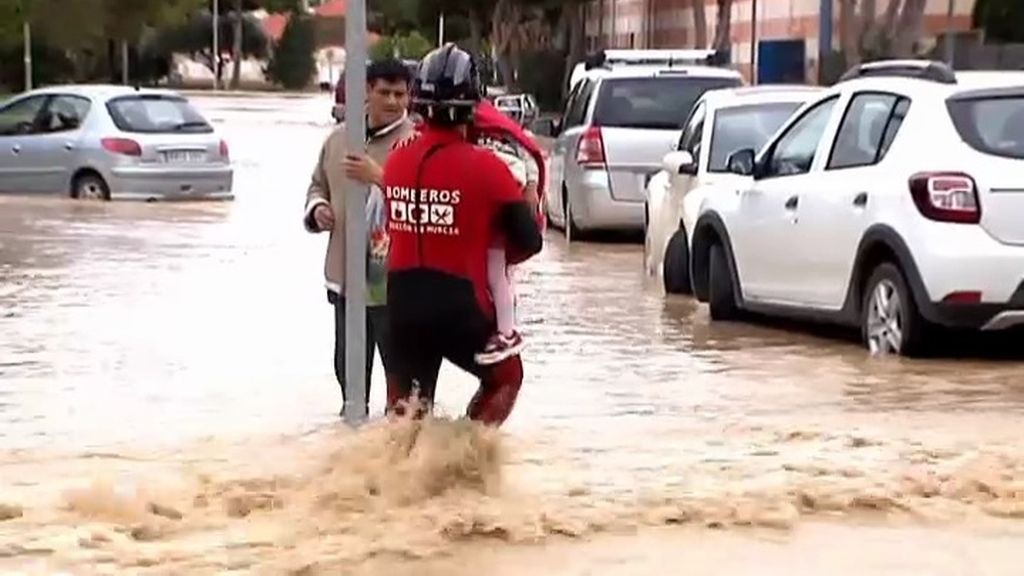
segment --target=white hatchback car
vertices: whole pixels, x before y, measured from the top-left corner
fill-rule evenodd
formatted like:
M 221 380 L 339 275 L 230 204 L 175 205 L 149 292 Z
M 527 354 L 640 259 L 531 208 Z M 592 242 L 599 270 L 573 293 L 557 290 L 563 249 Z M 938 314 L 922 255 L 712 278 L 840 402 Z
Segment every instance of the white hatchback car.
M 666 294 L 690 294 L 689 249 L 692 231 L 705 196 L 719 190 L 733 189 L 750 178 L 730 173 L 727 166 L 728 156 L 739 149 L 761 147 L 799 107 L 821 93 L 822 88 L 807 86 L 767 85 L 707 91 L 698 101 L 686 123 L 678 145 L 663 158 L 663 168 L 648 181 L 644 224 L 645 236 L 644 265 L 649 276 L 661 273 Z
M 751 148 L 734 153 L 727 162 L 734 173 L 753 177 L 752 183 L 706 199 L 693 234 L 691 271 L 694 293 L 700 301 L 709 303 L 712 319 L 730 319 L 745 311 L 859 326 L 866 346 L 874 353 L 914 355 L 927 351 L 933 327 L 996 330 L 1024 325 L 1024 84 L 1019 75 L 956 73 L 943 64 L 925 61 L 886 61 L 856 66 L 837 84 L 796 113 L 758 153 Z
M 49 87 L 27 92 L 0 104 L 0 192 L 60 194 L 79 199 L 232 199 L 233 172 L 227 144 L 186 98 L 172 91 L 109 85 L 72 85 Z

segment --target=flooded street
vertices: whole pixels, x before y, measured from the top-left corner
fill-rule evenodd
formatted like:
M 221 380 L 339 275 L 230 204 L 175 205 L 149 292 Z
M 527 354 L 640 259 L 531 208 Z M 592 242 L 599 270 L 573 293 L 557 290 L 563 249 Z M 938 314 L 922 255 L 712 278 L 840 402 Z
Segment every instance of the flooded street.
M 373 423 L 353 433 L 337 420 L 341 397 L 332 372 L 333 318 L 321 284 L 325 236 L 309 235 L 301 227 L 305 187 L 329 123 L 329 98 L 195 98 L 231 145 L 237 201 L 231 203 L 83 204 L 55 198 L 0 197 L 0 572 L 7 574 L 401 574 L 704 575 L 1017 575 L 1024 538 L 1024 445 L 1019 441 L 1024 404 L 1024 360 L 876 360 L 854 343 L 747 324 L 711 326 L 705 309 L 686 299 L 664 299 L 657 281 L 643 277 L 639 243 L 566 244 L 557 231 L 549 232 L 544 252 L 519 272 L 526 380 L 514 415 L 500 432 L 482 431 L 463 422 Z M 473 381 L 446 365 L 439 382 L 438 413 L 458 417 L 474 391 Z M 371 413 L 383 412 L 383 376 L 378 364 L 371 394 Z

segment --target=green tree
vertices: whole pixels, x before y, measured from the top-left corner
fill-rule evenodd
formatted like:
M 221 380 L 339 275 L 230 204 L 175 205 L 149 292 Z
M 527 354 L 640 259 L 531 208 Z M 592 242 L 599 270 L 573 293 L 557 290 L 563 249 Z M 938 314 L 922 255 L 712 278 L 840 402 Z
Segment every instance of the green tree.
M 384 36 L 371 48 L 370 53 L 371 58 L 376 59 L 395 57 L 406 59 L 420 59 L 433 48 L 433 44 L 418 32 L 414 31 L 405 35 Z
M 307 87 L 315 72 L 316 64 L 313 54 L 315 50 L 315 32 L 312 20 L 307 15 L 295 13 L 289 20 L 275 49 L 267 70 L 269 78 L 276 83 L 287 89 L 302 89 Z
M 169 54 L 173 52 L 187 53 L 193 55 L 210 50 L 213 24 L 211 13 L 201 12 L 194 15 L 185 23 L 172 27 L 165 27 L 157 31 L 152 37 L 147 39 L 151 45 L 146 46 L 153 50 Z M 243 31 L 241 35 L 243 56 L 264 57 L 269 54 L 270 42 L 260 22 L 250 15 L 242 18 Z M 233 15 L 219 20 L 219 34 L 222 45 L 234 44 L 235 34 L 235 20 Z
M 297 0 L 232 0 L 230 8 L 231 38 L 233 68 L 230 85 L 232 89 L 238 89 L 240 84 L 241 68 L 242 61 L 246 53 L 243 45 L 246 39 L 245 13 L 253 10 L 264 9 L 272 13 L 298 13 L 301 3 Z M 256 36 L 263 36 L 261 30 Z
M 20 44 L 22 40 L 22 27 L 24 20 L 24 11 L 22 0 L 0 0 L 0 47 L 8 47 L 16 44 Z
M 389 36 L 424 29 L 418 15 L 424 0 L 368 0 L 367 6 L 370 18 L 369 19 L 372 28 L 385 36 Z
M 66 0 L 0 0 L 0 49 L 5 49 L 0 65 L 6 75 L 13 66 L 21 67 L 21 55 L 8 54 L 10 50 L 20 50 L 23 37 L 21 29 L 26 20 L 32 27 L 33 75 L 42 80 L 89 80 L 112 77 L 120 66 L 119 47 L 125 42 L 132 53 L 147 31 L 183 21 L 207 0 Z

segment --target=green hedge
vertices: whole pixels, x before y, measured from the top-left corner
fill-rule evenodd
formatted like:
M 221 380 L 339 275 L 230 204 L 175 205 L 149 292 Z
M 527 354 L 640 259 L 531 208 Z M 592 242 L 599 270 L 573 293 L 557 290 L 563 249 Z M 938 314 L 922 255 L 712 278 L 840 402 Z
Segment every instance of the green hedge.
M 295 14 L 289 20 L 275 49 L 267 70 L 268 79 L 285 88 L 293 90 L 307 88 L 316 71 L 316 64 L 313 54 L 315 50 L 315 33 L 312 19 L 307 16 Z

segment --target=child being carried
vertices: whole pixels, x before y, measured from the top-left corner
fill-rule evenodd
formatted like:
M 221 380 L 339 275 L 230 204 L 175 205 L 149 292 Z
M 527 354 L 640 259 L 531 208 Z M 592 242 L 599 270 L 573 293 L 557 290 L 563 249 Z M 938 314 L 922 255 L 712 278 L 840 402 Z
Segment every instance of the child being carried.
M 475 360 L 482 365 L 492 365 L 519 354 L 524 346 L 521 336 L 516 328 L 515 308 L 515 295 L 513 279 L 514 267 L 507 264 L 504 242 L 500 239 L 488 249 L 488 284 L 495 306 L 497 331 L 489 340 L 484 350 L 477 354 Z M 512 175 L 522 187 L 525 199 L 533 210 L 539 210 L 538 188 L 539 184 L 539 171 L 536 161 L 526 149 L 510 141 L 504 141 L 491 138 L 485 138 L 478 141 L 479 145 L 486 147 L 507 164 Z

